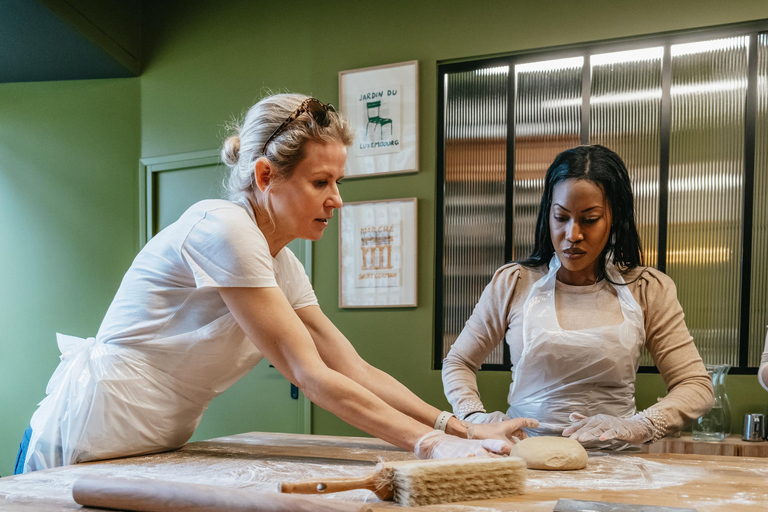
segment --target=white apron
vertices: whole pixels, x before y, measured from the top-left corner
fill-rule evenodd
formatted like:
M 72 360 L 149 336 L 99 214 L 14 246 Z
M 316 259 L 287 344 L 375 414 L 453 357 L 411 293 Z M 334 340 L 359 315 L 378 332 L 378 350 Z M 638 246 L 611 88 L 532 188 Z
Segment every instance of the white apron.
M 642 310 L 626 285 L 615 286 L 624 320 L 621 324 L 580 330 L 564 330 L 559 326 L 555 306 L 555 285 L 557 272 L 561 264 L 555 254 L 550 263 L 548 273 L 533 285 L 524 304 L 523 337 L 524 344 L 521 358 L 514 368 L 513 380 L 508 399 L 510 417 L 532 417 L 543 423 L 536 429 L 527 429 L 530 435 L 547 435 L 560 436 L 563 430 L 570 425 L 569 415 L 575 412 L 588 416 L 607 414 L 623 418 L 632 417 L 636 412 L 634 397 L 636 372 L 638 368 L 641 349 L 645 341 L 645 334 Z M 631 446 L 623 441 L 596 441 L 584 446 L 595 449 L 623 449 Z M 624 283 L 623 278 L 612 263 L 606 263 L 606 274 L 612 282 Z
M 57 340 L 61 353 L 61 362 L 52 376 L 46 389 L 47 396 L 39 405 L 30 422 L 33 431 L 24 466 L 25 472 L 92 460 L 165 451 L 183 446 L 192 435 L 210 401 L 253 368 L 262 357 L 260 353 L 244 334 L 232 315 L 228 313 L 191 333 L 143 342 L 134 346 L 127 344 L 104 344 L 93 338 L 82 339 L 58 334 Z

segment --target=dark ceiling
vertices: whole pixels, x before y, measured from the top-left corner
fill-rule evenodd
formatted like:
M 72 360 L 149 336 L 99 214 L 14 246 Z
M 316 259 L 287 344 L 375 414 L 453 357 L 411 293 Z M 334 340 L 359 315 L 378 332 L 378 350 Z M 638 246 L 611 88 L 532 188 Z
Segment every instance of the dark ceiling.
M 119 78 L 137 76 L 133 72 L 111 56 L 98 45 L 91 41 L 47 7 L 36 0 L 0 0 L 0 83 L 105 78 Z

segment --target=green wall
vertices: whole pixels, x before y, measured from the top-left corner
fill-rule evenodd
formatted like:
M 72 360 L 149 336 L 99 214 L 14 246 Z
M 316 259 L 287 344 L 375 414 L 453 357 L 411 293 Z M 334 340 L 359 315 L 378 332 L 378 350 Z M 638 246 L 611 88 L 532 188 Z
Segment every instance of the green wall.
M 394 375 L 426 400 L 440 407 L 446 407 L 438 371 L 431 370 L 433 345 L 436 115 L 437 61 L 528 49 L 768 18 L 768 4 L 762 0 L 727 2 L 708 0 L 626 2 L 613 0 L 575 3 L 563 0 L 546 2 L 494 1 L 480 2 L 450 1 L 436 2 L 395 0 L 383 4 L 295 1 L 277 4 L 266 2 L 165 2 L 146 6 L 144 17 L 146 67 L 142 78 L 142 156 L 149 157 L 217 147 L 224 134 L 223 123 L 255 102 L 265 90 L 305 92 L 335 103 L 338 99 L 338 71 L 417 59 L 419 63 L 420 174 L 349 180 L 341 186 L 344 200 L 353 201 L 417 196 L 419 200 L 419 306 L 414 309 L 342 310 L 338 309 L 337 226 L 334 221 L 314 248 L 314 284 L 322 308 L 368 361 Z M 482 373 L 479 381 L 485 402 L 496 408 L 504 407 L 509 377 L 506 373 Z M 640 407 L 649 405 L 666 392 L 658 375 L 639 375 L 637 388 Z M 315 407 L 314 433 L 345 434 L 359 432 L 331 415 Z M 766 409 L 768 394 L 759 387 L 754 376 L 730 376 L 740 391 Z
M 137 168 L 139 156 L 139 79 L 0 84 L 0 268 L 4 269 L 0 293 L 0 476 L 10 475 L 19 442 L 37 403 L 45 396 L 45 386 L 59 361 L 55 332 L 85 337 L 94 335 L 122 277 L 138 247 L 138 213 Z
M 137 159 L 217 148 L 225 134 L 224 123 L 254 103 L 266 90 L 306 92 L 333 103 L 338 99 L 338 71 L 419 59 L 420 174 L 347 180 L 341 189 L 346 201 L 417 196 L 419 200 L 419 307 L 408 310 L 339 310 L 337 306 L 337 227 L 334 221 L 314 251 L 314 279 L 321 306 L 367 360 L 393 374 L 429 402 L 444 408 L 439 372 L 432 370 L 434 279 L 436 90 L 437 62 L 535 48 L 768 18 L 768 4 L 763 0 L 723 2 L 719 0 L 551 2 L 493 0 L 488 2 L 395 0 L 382 4 L 296 0 L 277 2 L 183 0 L 144 3 L 142 17 L 144 72 L 138 79 L 0 85 L 0 260 L 6 276 L 0 295 L 0 476 L 9 474 L 19 438 L 57 362 L 54 332 L 92 336 L 138 246 Z M 755 410 L 765 409 L 768 397 L 752 376 L 730 376 L 732 401 Z M 488 406 L 502 408 L 509 376 L 503 373 L 482 373 L 479 383 Z M 638 376 L 638 403 L 645 407 L 665 392 L 657 375 Z M 315 407 L 314 432 L 346 435 L 356 430 Z

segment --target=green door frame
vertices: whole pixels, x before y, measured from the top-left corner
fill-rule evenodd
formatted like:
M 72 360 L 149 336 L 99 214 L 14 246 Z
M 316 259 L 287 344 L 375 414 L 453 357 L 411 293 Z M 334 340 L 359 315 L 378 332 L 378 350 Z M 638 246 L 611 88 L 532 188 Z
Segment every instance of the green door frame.
M 205 150 L 192 152 L 140 159 L 139 174 L 139 247 L 143 247 L 152 237 L 152 228 L 155 221 L 156 209 L 154 203 L 156 179 L 159 173 L 220 164 L 220 150 Z M 312 404 L 299 389 L 299 421 L 298 430 L 305 434 L 312 434 Z M 307 275 L 312 283 L 312 245 L 310 240 L 300 240 L 300 253 L 296 255 L 304 264 Z

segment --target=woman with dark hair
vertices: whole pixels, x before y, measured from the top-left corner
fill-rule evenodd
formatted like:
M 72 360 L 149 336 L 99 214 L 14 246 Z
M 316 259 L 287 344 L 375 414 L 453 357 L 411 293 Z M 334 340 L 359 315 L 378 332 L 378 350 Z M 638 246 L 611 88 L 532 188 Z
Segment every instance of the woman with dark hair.
M 444 391 L 458 418 L 477 424 L 519 417 L 538 418 L 540 427 L 527 430 L 530 435 L 568 435 L 589 448 L 622 449 L 659 439 L 682 428 L 685 422 L 698 417 L 713 405 L 712 384 L 688 331 L 673 281 L 659 270 L 644 266 L 641 246 L 634 219 L 634 203 L 628 171 L 618 155 L 601 145 L 575 147 L 558 155 L 547 171 L 536 227 L 535 248 L 528 259 L 500 267 L 484 291 L 471 317 L 443 363 Z M 485 411 L 477 388 L 476 373 L 483 361 L 503 339 L 509 346 L 513 374 L 507 414 Z M 634 402 L 635 378 L 642 348 L 647 347 L 670 392 L 650 408 L 638 413 Z

